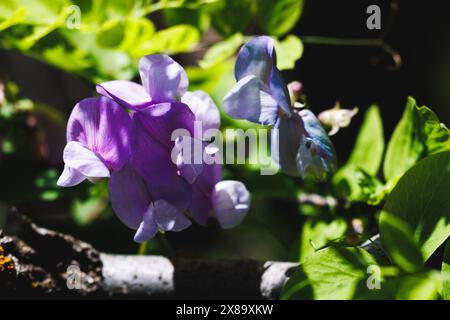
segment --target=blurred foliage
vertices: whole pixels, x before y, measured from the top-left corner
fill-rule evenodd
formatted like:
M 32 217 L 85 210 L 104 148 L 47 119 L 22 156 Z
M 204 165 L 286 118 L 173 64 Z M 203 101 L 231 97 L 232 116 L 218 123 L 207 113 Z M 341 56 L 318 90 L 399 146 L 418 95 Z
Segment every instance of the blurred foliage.
M 183 245 L 191 241 L 195 247 L 196 257 L 225 258 L 285 259 L 290 253 L 292 260 L 301 262 L 299 270 L 291 278 L 281 294 L 284 299 L 449 299 L 449 266 L 450 204 L 448 198 L 450 187 L 450 131 L 427 106 L 419 107 L 413 98 L 409 98 L 403 115 L 385 147 L 383 120 L 377 105 L 370 106 L 367 110 L 350 156 L 328 181 L 321 183 L 289 177 L 280 173 L 274 176 L 262 176 L 259 171 L 263 165 L 224 166 L 224 178 L 244 181 L 252 194 L 252 210 L 242 225 L 230 231 L 218 232 L 218 225 L 212 221 L 208 228 L 194 227 L 180 234 L 167 234 L 140 247 L 139 254 L 185 254 Z M 0 48 L 15 50 L 95 83 L 113 79 L 131 79 L 137 75 L 137 60 L 145 54 L 162 53 L 174 55 L 184 65 L 190 81 L 190 90 L 205 90 L 219 106 L 224 95 L 235 83 L 233 71 L 235 56 L 241 45 L 259 33 L 274 36 L 277 55 L 277 65 L 280 70 L 293 69 L 303 53 L 303 43 L 298 36 L 289 33 L 297 24 L 303 12 L 304 0 L 117 0 L 1 0 L 0 5 Z M 56 183 L 61 167 L 61 157 L 64 144 L 65 117 L 55 108 L 20 96 L 18 88 L 11 82 L 0 80 L 0 174 L 4 182 L 0 188 L 0 227 L 7 207 L 23 202 L 63 204 L 77 225 L 87 226 L 100 218 L 109 219 L 113 214 L 109 205 L 106 180 L 93 184 L 85 182 L 74 188 L 57 188 Z M 390 259 L 381 262 L 364 249 L 353 247 L 377 232 L 381 234 L 382 248 Z M 258 125 L 230 118 L 221 111 L 225 142 L 236 143 L 241 137 L 226 132 L 228 128 L 257 129 Z M 441 272 L 428 269 L 426 262 L 447 241 Z M 257 156 L 250 149 L 246 158 Z M 172 247 L 174 241 L 182 249 Z
M 200 64 L 203 68 L 207 68 L 232 56 L 236 50 L 243 42 L 243 35 L 252 20 L 267 19 L 271 29 L 263 31 L 275 36 L 282 36 L 293 28 L 300 15 L 303 1 L 276 1 L 239 0 L 235 1 L 215 0 L 123 0 L 115 1 L 95 0 L 91 1 L 77 0 L 5 0 L 0 3 L 0 46 L 7 49 L 14 49 L 50 63 L 67 71 L 75 73 L 95 83 L 113 79 L 130 79 L 137 73 L 136 64 L 138 59 L 144 55 L 155 53 L 175 54 L 200 50 L 199 44 L 203 35 L 208 31 L 210 25 L 224 40 L 211 46 Z M 295 61 L 301 57 L 302 46 L 299 39 L 292 35 L 278 45 L 282 58 L 282 68 L 293 68 Z M 160 29 L 151 18 L 160 12 L 163 17 L 166 28 Z M 272 9 L 270 3 L 277 3 Z
M 444 151 L 450 150 L 450 132 L 444 124 L 440 122 L 435 113 L 425 106 L 418 107 L 415 100 L 409 97 L 404 113 L 393 134 L 387 148 L 383 170 L 385 179 L 388 181 L 397 178 L 403 174 L 419 160 L 429 155 Z

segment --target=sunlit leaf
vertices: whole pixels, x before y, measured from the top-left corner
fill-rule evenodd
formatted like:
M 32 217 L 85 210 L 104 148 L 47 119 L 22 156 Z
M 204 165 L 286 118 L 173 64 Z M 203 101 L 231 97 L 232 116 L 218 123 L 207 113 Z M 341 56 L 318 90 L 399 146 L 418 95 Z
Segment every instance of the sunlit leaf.
M 360 281 L 367 277 L 367 268 L 372 265 L 378 266 L 376 259 L 365 250 L 357 248 L 330 247 L 319 251 L 310 256 L 301 264 L 299 268 L 289 280 L 282 291 L 281 299 L 313 299 L 324 300 L 333 299 L 344 300 L 352 298 Z
M 256 18 L 259 25 L 265 32 L 271 35 L 283 35 L 292 29 L 295 25 L 300 17 L 303 10 L 304 0 L 278 0 L 276 1 L 257 1 L 256 12 Z
M 211 46 L 205 54 L 202 60 L 199 61 L 199 65 L 203 68 L 209 68 L 214 65 L 218 63 L 222 62 L 232 56 L 236 51 L 244 42 L 244 38 L 241 33 L 237 33 L 232 36 L 226 39 Z
M 387 147 L 384 163 L 384 176 L 387 181 L 400 176 L 415 164 L 419 160 L 427 156 L 441 151 L 450 150 L 450 132 L 439 120 L 435 113 L 426 106 L 418 107 L 415 100 L 409 96 L 402 118 L 396 127 Z
M 450 152 L 447 151 L 432 155 L 420 161 L 412 168 L 404 174 L 390 194 L 384 207 L 382 215 L 388 213 L 401 219 L 407 223 L 412 231 L 414 239 L 419 245 L 424 259 L 427 260 L 433 253 L 450 235 L 450 198 L 447 193 L 450 189 Z
M 156 32 L 151 41 L 147 43 L 142 45 L 141 50 L 146 52 L 146 54 L 151 53 L 163 53 L 172 54 L 189 51 L 193 49 L 200 39 L 200 35 L 198 30 L 194 27 L 189 25 L 178 25 Z
M 275 42 L 275 46 L 277 55 L 277 66 L 279 70 L 294 69 L 295 67 L 296 61 L 300 59 L 303 53 L 303 44 L 298 36 L 292 35 L 288 35 L 284 40 Z
M 385 211 L 384 210 L 379 219 L 379 225 L 381 240 L 384 248 L 387 252 L 393 262 L 405 271 L 411 273 L 416 272 L 423 268 L 423 259 L 421 251 L 414 238 L 412 231 L 406 222 L 403 221 L 399 218 Z
M 321 249 L 330 242 L 340 240 L 344 235 L 347 229 L 347 222 L 343 219 L 337 219 L 329 221 L 315 218 L 306 221 L 303 226 L 301 234 L 299 261 L 303 262 L 312 254 Z
M 364 120 L 357 137 L 351 154 L 347 163 L 333 176 L 333 183 L 337 192 L 348 197 L 355 200 L 361 198 L 361 188 L 359 183 L 361 170 L 371 176 L 375 176 L 377 173 L 381 164 L 384 148 L 384 135 L 382 122 L 378 107 L 374 104 L 365 112 Z
M 226 1 L 220 1 L 216 3 L 210 8 L 211 22 L 212 25 L 217 32 L 226 37 L 238 32 L 243 32 L 249 23 L 252 15 L 252 0 L 228 0 Z

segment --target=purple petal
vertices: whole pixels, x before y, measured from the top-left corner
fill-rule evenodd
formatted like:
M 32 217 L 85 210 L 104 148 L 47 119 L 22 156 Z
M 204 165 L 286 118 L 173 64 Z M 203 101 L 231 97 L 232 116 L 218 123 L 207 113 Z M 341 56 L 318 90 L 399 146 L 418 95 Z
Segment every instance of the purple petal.
M 172 139 L 172 135 L 175 130 L 180 129 L 187 130 L 190 136 L 194 136 L 194 126 L 195 116 L 186 104 L 177 102 L 171 103 L 162 103 L 153 105 L 143 110 L 134 116 L 142 123 L 145 130 L 153 137 L 162 143 L 170 147 L 172 147 L 174 143 L 174 139 Z
M 306 137 L 302 140 L 298 151 L 297 160 L 297 164 L 298 170 L 303 177 L 310 175 L 317 179 L 324 179 L 327 173 L 333 171 L 336 167 L 336 156 L 334 148 L 328 135 L 321 125 L 319 121 L 311 111 L 307 109 L 304 109 L 298 112 L 303 121 L 306 133 Z
M 190 184 L 194 183 L 198 175 L 202 172 L 203 168 L 203 143 L 201 140 L 187 136 L 183 136 L 176 139 L 175 145 L 173 151 L 177 153 L 177 160 L 176 164 L 178 169 L 180 173 Z
M 196 121 L 201 121 L 202 129 L 202 133 L 209 129 L 219 129 L 220 125 L 220 115 L 219 111 L 217 107 L 209 95 L 202 91 L 198 90 L 193 92 L 187 92 L 183 96 L 181 101 L 187 105 L 191 109 L 195 116 Z
M 170 184 L 166 183 L 162 184 L 151 184 L 151 192 L 154 200 L 164 200 L 168 202 L 181 211 L 187 210 L 192 198 L 192 187 L 185 179 L 180 176 L 176 175 Z
M 144 215 L 144 217 L 138 228 L 134 237 L 134 241 L 140 243 L 152 238 L 156 235 L 158 231 L 158 227 L 153 217 L 153 204 L 154 203 L 150 204 L 146 211 Z
M 86 177 L 81 173 L 75 169 L 72 168 L 65 165 L 62 173 L 57 182 L 57 185 L 63 187 L 69 187 L 77 185 L 86 179 Z
M 266 36 L 254 37 L 241 48 L 236 61 L 235 70 L 235 79 L 238 81 L 247 76 L 253 75 L 265 83 L 268 84 L 275 62 L 274 40 L 271 38 Z
M 188 86 L 188 79 L 184 70 L 180 65 L 167 55 L 158 55 L 148 55 L 142 58 L 139 62 L 139 70 L 143 86 L 154 102 L 171 102 L 180 100 L 187 90 Z
M 175 143 L 172 139 L 172 133 L 177 129 L 183 129 L 187 134 L 192 135 L 193 129 L 194 115 L 186 105 L 181 103 L 164 103 L 150 106 L 146 109 L 135 114 L 134 119 L 135 124 L 132 136 L 132 155 L 131 159 L 134 167 L 149 183 L 156 185 L 171 185 L 178 179 L 176 161 L 172 161 L 172 153 Z
M 144 108 L 150 105 L 151 98 L 144 88 L 144 87 L 136 83 L 130 81 L 116 80 L 114 81 L 110 81 L 99 84 L 95 87 L 98 93 L 114 100 L 121 105 L 125 107 L 130 109 L 137 110 Z
M 132 138 L 132 145 L 131 162 L 133 166 L 145 180 L 149 183 L 160 185 L 171 185 L 178 177 L 176 164 L 172 163 L 170 146 L 156 139 L 147 132 L 138 118 L 135 122 L 134 132 Z
M 252 75 L 261 80 L 269 88 L 272 96 L 287 115 L 290 115 L 290 96 L 285 82 L 276 66 L 276 54 L 274 46 L 274 41 L 271 37 L 264 36 L 254 38 L 245 44 L 241 49 L 238 56 L 235 67 L 235 75 L 237 82 L 247 76 Z
M 232 181 L 228 180 L 226 181 L 222 181 L 216 184 L 212 196 L 213 208 L 217 219 L 222 228 L 227 229 L 231 228 L 241 223 L 248 211 L 250 203 L 250 195 L 244 184 L 238 181 Z
M 130 228 L 135 229 L 139 227 L 152 200 L 151 194 L 147 185 L 143 179 L 138 174 L 128 163 L 119 170 L 113 173 L 109 181 L 109 195 L 113 210 L 121 221 Z
M 212 201 L 212 194 L 214 187 L 222 178 L 222 171 L 221 165 L 217 164 L 206 165 L 205 163 L 201 176 L 200 174 L 192 188 L 192 201 L 189 209 L 192 215 L 192 217 L 198 224 L 202 225 L 206 225 L 208 218 L 213 206 Z
M 99 98 L 91 98 L 85 99 L 78 103 L 73 110 L 70 116 L 67 127 L 67 142 L 77 141 L 100 157 L 109 169 L 116 170 L 120 168 L 129 158 L 129 139 L 131 124 L 131 119 L 127 112 L 120 106 L 112 100 L 106 97 Z
M 291 117 L 281 116 L 277 121 L 271 132 L 271 154 L 273 162 L 279 166 L 286 174 L 293 176 L 298 176 L 299 174 L 297 167 L 297 156 L 300 144 L 306 133 L 305 131 L 303 122 L 301 118 L 297 113 L 293 113 Z
M 191 223 L 181 211 L 166 201 L 162 200 L 157 200 L 154 204 L 152 211 L 154 220 L 160 229 L 167 231 L 181 231 L 189 227 Z
M 272 125 L 275 123 L 278 116 L 278 104 L 272 97 L 268 88 L 257 78 L 251 75 L 241 79 L 227 94 L 222 101 L 222 106 L 225 112 L 231 117 L 238 119 L 245 119 L 252 122 L 267 125 Z
M 96 154 L 79 143 L 75 141 L 70 141 L 66 146 L 64 150 L 63 157 L 64 161 L 67 166 L 76 170 L 82 174 L 86 177 L 93 178 L 101 178 L 110 176 L 109 170 L 100 158 Z
M 270 84 L 270 90 L 273 97 L 278 103 L 279 105 L 286 114 L 286 115 L 290 116 L 291 114 L 290 103 L 291 105 L 289 91 L 280 71 L 274 67 L 272 73 Z

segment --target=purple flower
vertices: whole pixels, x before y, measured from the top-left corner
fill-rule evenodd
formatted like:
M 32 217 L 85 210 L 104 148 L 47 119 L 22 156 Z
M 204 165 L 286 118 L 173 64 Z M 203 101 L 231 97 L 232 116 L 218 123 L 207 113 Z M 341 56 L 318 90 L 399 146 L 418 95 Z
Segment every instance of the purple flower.
M 222 102 L 223 109 L 232 117 L 239 119 L 245 119 L 249 121 L 266 125 L 274 125 L 280 113 L 284 113 L 288 117 L 291 113 L 289 92 L 280 72 L 276 67 L 276 56 L 273 39 L 266 36 L 260 36 L 253 39 L 244 45 L 241 49 L 237 58 L 235 69 L 235 76 L 237 83 L 224 98 Z
M 119 219 L 130 228 L 137 230 L 134 238 L 138 243 L 153 237 L 159 231 L 180 231 L 192 224 L 186 215 L 189 209 L 195 221 L 205 224 L 209 214 L 214 214 L 225 229 L 240 222 L 248 211 L 249 195 L 242 182 L 221 181 L 220 165 L 214 164 L 193 163 L 179 148 L 182 142 L 200 143 L 200 153 L 204 152 L 207 143 L 202 136 L 195 136 L 194 124 L 196 120 L 202 121 L 203 129 L 219 129 L 220 115 L 217 108 L 209 96 L 203 92 L 187 92 L 188 80 L 184 69 L 169 57 L 164 55 L 149 55 L 140 60 L 139 67 L 142 85 L 127 81 L 111 81 L 97 85 L 97 91 L 104 97 L 85 99 L 76 105 L 70 117 L 67 128 L 67 144 L 64 151 L 65 168 L 57 184 L 63 186 L 73 186 L 87 178 L 94 183 L 97 178 L 109 178 L 109 193 L 112 206 Z M 174 138 L 172 133 L 183 129 L 183 135 Z M 172 161 L 174 152 L 176 161 Z
M 235 67 L 235 76 L 238 83 L 227 93 L 222 102 L 223 110 L 233 118 L 243 119 L 264 125 L 272 125 L 272 159 L 283 171 L 290 175 L 312 176 L 318 179 L 324 178 L 326 174 L 334 169 L 336 160 L 335 152 L 331 142 L 326 133 L 313 113 L 306 109 L 300 110 L 293 108 L 295 101 L 291 101 L 289 91 L 279 71 L 276 67 L 276 56 L 273 39 L 266 36 L 260 36 L 253 39 L 244 45 L 239 52 Z
M 275 125 L 276 130 L 272 131 L 272 159 L 285 172 L 290 175 L 295 176 L 299 175 L 303 177 L 310 176 L 318 180 L 323 180 L 329 172 L 333 171 L 336 167 L 336 158 L 333 146 L 327 134 L 314 114 L 308 109 L 293 110 L 290 118 L 284 117 L 280 117 Z

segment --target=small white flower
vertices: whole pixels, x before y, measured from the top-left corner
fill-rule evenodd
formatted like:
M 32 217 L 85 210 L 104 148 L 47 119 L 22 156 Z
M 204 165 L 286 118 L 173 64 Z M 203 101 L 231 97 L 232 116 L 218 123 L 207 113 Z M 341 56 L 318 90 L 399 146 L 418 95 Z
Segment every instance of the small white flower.
M 350 125 L 351 119 L 354 116 L 358 113 L 358 108 L 356 107 L 352 109 L 342 109 L 338 101 L 335 106 L 331 109 L 326 110 L 322 112 L 318 115 L 318 118 L 322 124 L 326 127 L 331 128 L 328 134 L 331 136 L 337 133 L 340 128 L 348 127 Z

